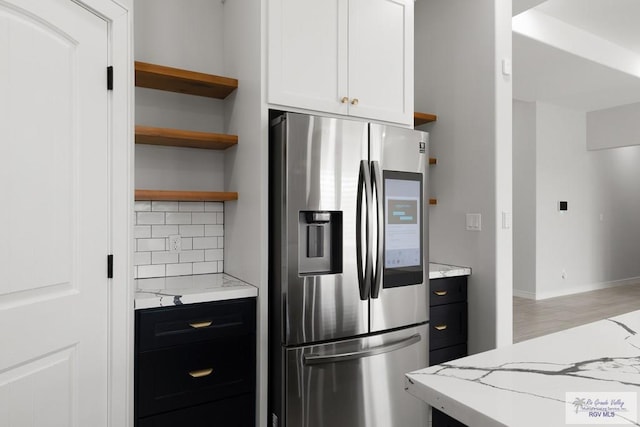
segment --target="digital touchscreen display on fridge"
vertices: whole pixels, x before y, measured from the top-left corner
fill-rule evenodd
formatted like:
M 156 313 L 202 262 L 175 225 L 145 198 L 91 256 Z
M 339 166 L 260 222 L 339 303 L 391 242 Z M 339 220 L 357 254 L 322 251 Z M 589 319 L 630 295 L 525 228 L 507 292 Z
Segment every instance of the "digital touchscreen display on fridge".
M 422 174 L 405 172 L 389 171 L 384 171 L 384 204 L 385 208 L 384 219 L 385 223 L 384 254 L 384 287 L 393 287 L 421 283 L 423 279 L 423 260 L 422 235 L 423 231 L 422 216 L 423 203 L 422 196 Z

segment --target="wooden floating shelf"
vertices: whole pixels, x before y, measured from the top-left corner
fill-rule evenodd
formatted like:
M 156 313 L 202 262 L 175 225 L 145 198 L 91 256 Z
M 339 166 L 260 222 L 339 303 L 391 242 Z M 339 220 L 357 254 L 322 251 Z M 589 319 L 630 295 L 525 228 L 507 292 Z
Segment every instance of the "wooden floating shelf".
M 429 200 L 429 205 L 437 205 L 437 199 L 431 198 Z
M 433 114 L 417 112 L 414 112 L 414 127 L 417 126 L 432 122 L 437 121 L 437 116 Z
M 135 201 L 146 201 L 150 200 L 159 201 L 201 201 L 220 202 L 238 200 L 238 192 L 218 192 L 196 191 L 183 191 L 161 190 L 145 190 L 137 189 L 135 192 Z
M 432 165 L 438 164 L 437 163 L 437 158 L 431 158 L 430 156 L 429 160 L 429 164 Z
M 135 64 L 135 86 L 201 96 L 219 99 L 224 99 L 238 87 L 238 83 L 237 79 L 158 65 L 136 61 Z
M 140 144 L 182 147 L 205 149 L 223 150 L 237 144 L 239 138 L 235 135 L 220 134 L 165 128 L 161 128 L 136 125 L 135 130 L 135 143 Z

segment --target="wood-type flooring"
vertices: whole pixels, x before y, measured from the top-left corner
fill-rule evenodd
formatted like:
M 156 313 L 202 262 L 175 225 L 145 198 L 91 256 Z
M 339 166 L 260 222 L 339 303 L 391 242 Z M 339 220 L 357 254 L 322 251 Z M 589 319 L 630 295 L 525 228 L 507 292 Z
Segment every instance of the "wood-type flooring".
M 623 286 L 546 299 L 537 301 L 518 297 L 513 297 L 513 329 L 514 343 L 566 329 L 640 309 L 640 283 L 633 285 Z

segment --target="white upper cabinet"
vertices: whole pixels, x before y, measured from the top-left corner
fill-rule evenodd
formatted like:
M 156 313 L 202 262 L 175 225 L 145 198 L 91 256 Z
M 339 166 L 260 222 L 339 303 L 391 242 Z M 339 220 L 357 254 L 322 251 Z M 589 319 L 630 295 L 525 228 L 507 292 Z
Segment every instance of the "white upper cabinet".
M 413 37 L 414 33 L 413 0 L 271 0 L 268 6 L 268 100 L 269 104 L 406 124 L 413 124 Z

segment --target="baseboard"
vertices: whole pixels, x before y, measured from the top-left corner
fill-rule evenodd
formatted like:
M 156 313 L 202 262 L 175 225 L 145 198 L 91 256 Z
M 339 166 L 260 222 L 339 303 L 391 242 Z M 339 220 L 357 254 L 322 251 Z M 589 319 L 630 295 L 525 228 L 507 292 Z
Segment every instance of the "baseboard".
M 535 300 L 536 298 L 536 294 L 532 292 L 515 289 L 513 289 L 513 296 L 522 298 Z
M 603 289 L 639 284 L 640 282 L 640 277 L 630 278 L 606 282 L 594 283 L 566 289 L 536 293 L 533 299 L 540 300 L 551 298 L 576 294 L 586 292 Z M 514 290 L 514 295 L 521 296 L 516 294 L 516 290 Z

